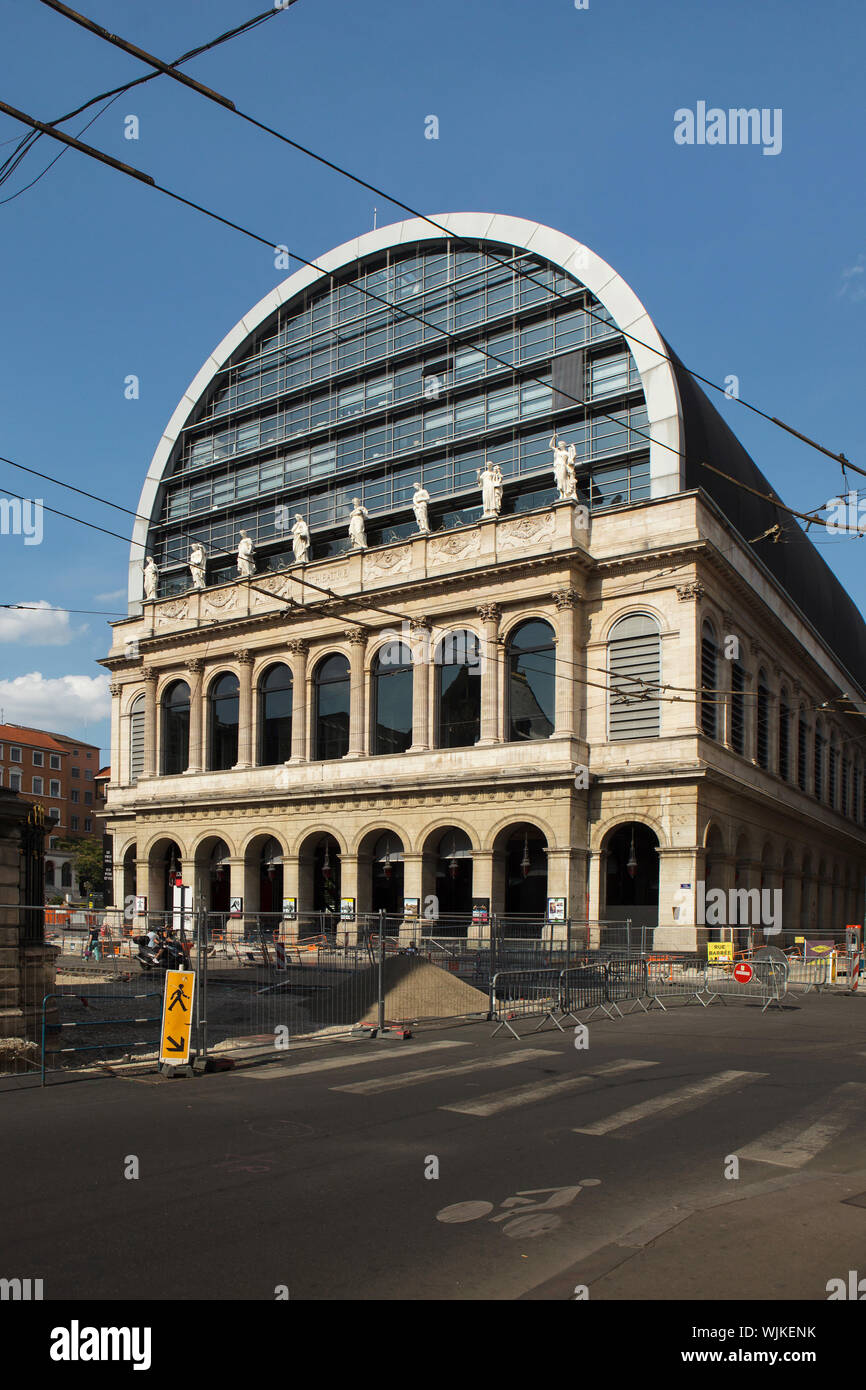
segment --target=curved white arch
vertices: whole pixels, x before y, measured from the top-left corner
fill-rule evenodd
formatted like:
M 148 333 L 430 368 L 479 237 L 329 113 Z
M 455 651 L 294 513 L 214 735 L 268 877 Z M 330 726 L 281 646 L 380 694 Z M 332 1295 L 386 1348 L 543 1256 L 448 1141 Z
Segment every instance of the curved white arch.
M 610 313 L 617 327 L 640 341 L 629 344 L 642 383 L 649 420 L 651 497 L 674 494 L 681 488 L 681 459 L 670 449 L 683 450 L 681 405 L 675 377 L 661 338 L 648 313 L 629 285 L 598 255 L 573 238 L 543 224 L 504 214 L 466 212 L 440 214 L 433 219 L 459 239 L 486 240 L 530 251 L 572 275 L 591 292 Z M 172 415 L 153 456 L 139 500 L 132 540 L 129 577 L 129 603 L 139 605 L 143 598 L 142 570 L 148 526 L 163 478 L 174 445 L 204 392 L 238 347 L 280 307 L 319 280 L 323 280 L 359 260 L 388 248 L 442 239 L 442 232 L 423 219 L 413 218 L 376 229 L 336 247 L 319 258 L 316 269 L 307 266 L 293 274 L 252 307 L 215 348 L 188 387 Z

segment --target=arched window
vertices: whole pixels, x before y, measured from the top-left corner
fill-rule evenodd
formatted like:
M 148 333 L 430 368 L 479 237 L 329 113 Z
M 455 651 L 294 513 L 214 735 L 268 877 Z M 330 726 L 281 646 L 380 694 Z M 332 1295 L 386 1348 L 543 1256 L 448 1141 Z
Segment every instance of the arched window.
M 49 860 L 46 860 L 45 865 L 45 880 L 46 886 L 53 887 L 55 883 L 55 867 L 53 861 Z
M 839 809 L 843 815 L 847 816 L 849 813 L 849 794 L 850 778 L 849 761 L 843 754 L 840 759 L 840 802 Z
M 820 801 L 824 799 L 824 783 L 825 749 L 826 740 L 821 720 L 816 720 L 814 739 L 813 772 L 813 795 Z
M 72 869 L 71 865 L 67 860 L 61 867 L 61 888 L 72 888 Z
M 480 735 L 481 689 L 481 662 L 478 638 L 471 631 L 461 630 L 447 634 L 437 650 L 437 687 L 438 747 L 463 747 L 475 744 Z
M 761 670 L 758 674 L 757 685 L 756 720 L 756 755 L 759 766 L 765 769 L 769 769 L 769 726 L 770 692 L 765 671 Z
M 553 628 L 544 620 L 530 620 L 521 624 L 510 637 L 508 645 L 508 741 L 538 740 L 551 738 L 555 725 L 555 649 Z
M 715 634 L 711 625 L 705 621 L 702 628 L 701 651 L 701 697 L 700 718 L 702 731 L 706 736 L 714 739 L 718 738 L 718 682 L 717 678 L 718 650 Z
M 166 690 L 162 699 L 162 774 L 175 775 L 187 770 L 189 757 L 190 688 L 183 680 L 173 682 Z
M 839 756 L 836 734 L 832 734 L 829 741 L 828 758 L 828 803 L 834 809 L 838 809 L 838 778 Z
M 798 751 L 797 784 L 801 791 L 806 792 L 808 784 L 808 726 L 806 720 L 805 707 L 801 704 L 798 715 Z
M 293 696 L 291 671 L 284 663 L 278 663 L 271 666 L 264 672 L 259 684 L 259 764 L 264 765 L 274 765 L 288 761 L 291 756 Z
M 129 782 L 135 785 L 144 768 L 145 703 L 145 695 L 141 694 L 134 699 L 130 708 L 129 727 Z
M 227 671 L 212 682 L 209 693 L 210 726 L 209 731 L 209 753 L 208 764 L 209 770 L 224 770 L 234 767 L 238 760 L 239 690 L 238 676 Z
M 413 685 L 412 654 L 407 645 L 396 640 L 387 641 L 374 655 L 371 673 L 372 684 L 371 699 L 372 728 L 371 751 L 374 755 L 385 755 L 407 751 L 412 741 Z
M 784 686 L 780 692 L 778 738 L 778 773 L 783 780 L 790 781 L 791 771 L 791 713 L 788 693 Z
M 314 720 L 314 758 L 320 760 L 332 760 L 345 756 L 349 747 L 350 693 L 349 661 L 343 654 L 334 654 L 323 659 L 316 669 L 314 680 L 315 715 Z
M 660 634 L 656 622 L 645 614 L 633 614 L 616 621 L 611 631 L 608 644 L 610 694 L 609 699 L 609 736 L 612 741 L 657 737 L 660 731 Z
M 732 663 L 731 674 L 730 735 L 731 746 L 735 752 L 741 755 L 745 755 L 745 697 L 746 673 L 744 667 L 736 660 Z

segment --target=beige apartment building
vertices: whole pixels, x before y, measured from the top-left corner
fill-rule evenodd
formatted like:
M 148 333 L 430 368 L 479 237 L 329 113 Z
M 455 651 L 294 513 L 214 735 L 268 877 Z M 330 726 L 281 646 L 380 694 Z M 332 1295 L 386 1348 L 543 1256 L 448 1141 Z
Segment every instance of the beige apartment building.
M 192 888 L 195 905 L 244 917 L 273 912 L 307 930 L 337 925 L 351 936 L 365 914 L 383 909 L 441 935 L 483 933 L 490 912 L 513 934 L 539 935 L 548 919 L 632 921 L 656 927 L 656 943 L 693 943 L 719 930 L 700 910 L 711 888 L 779 890 L 782 929 L 812 934 L 862 921 L 865 865 L 866 628 L 858 611 L 800 527 L 767 496 L 773 489 L 665 342 L 631 288 L 599 257 L 563 233 L 506 215 L 452 214 L 397 224 L 359 237 L 287 279 L 247 314 L 208 358 L 174 412 L 144 480 L 131 552 L 128 618 L 113 626 L 111 771 L 105 824 L 114 841 L 115 903 L 138 894 L 152 911 L 168 907 L 178 877 Z

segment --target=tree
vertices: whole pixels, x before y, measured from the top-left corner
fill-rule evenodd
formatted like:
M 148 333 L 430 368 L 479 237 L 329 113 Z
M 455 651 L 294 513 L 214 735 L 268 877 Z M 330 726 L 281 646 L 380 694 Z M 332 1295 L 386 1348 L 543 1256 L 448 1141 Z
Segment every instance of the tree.
M 76 840 L 62 841 L 57 848 L 73 855 L 73 866 L 74 876 L 79 886 L 79 891 L 86 892 L 88 888 L 92 891 L 100 891 L 103 881 L 103 847 L 101 839 L 91 838 L 84 838 Z

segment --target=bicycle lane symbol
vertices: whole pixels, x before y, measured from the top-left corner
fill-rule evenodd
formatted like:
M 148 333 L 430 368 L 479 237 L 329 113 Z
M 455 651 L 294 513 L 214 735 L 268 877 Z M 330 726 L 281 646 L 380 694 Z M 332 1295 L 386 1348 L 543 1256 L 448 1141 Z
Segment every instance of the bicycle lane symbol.
M 504 1200 L 500 1205 L 505 1209 L 495 1216 L 489 1216 L 495 1205 L 488 1201 L 466 1201 L 443 1208 L 436 1215 L 436 1220 L 446 1224 L 465 1224 L 488 1216 L 491 1223 L 506 1223 L 501 1226 L 502 1233 L 510 1238 L 531 1238 L 548 1233 L 562 1225 L 562 1219 L 555 1211 L 571 1205 L 585 1188 L 601 1185 L 600 1179 L 583 1179 L 577 1185 L 555 1188 L 525 1190 Z M 550 1193 L 547 1201 L 542 1203 L 530 1199 Z

